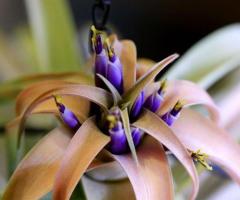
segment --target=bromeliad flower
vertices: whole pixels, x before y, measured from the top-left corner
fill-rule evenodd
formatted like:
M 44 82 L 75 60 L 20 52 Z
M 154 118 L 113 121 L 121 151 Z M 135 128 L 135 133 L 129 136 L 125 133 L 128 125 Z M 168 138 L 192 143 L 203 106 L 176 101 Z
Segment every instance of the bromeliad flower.
M 17 119 L 12 123 L 19 124 L 19 134 L 23 131 L 25 121 L 30 114 L 41 113 L 54 113 L 59 117 L 63 125 L 49 132 L 27 155 L 18 166 L 11 178 L 3 196 L 3 200 L 25 200 L 37 199 L 52 190 L 54 199 L 59 200 L 69 199 L 75 187 L 84 173 L 102 166 L 106 167 L 115 162 L 119 163 L 126 173 L 133 187 L 137 200 L 147 200 L 173 199 L 173 183 L 169 165 L 166 158 L 165 149 L 173 154 L 185 168 L 192 180 L 193 189 L 189 199 L 195 199 L 198 192 L 199 182 L 193 160 L 200 163 L 209 169 L 206 158 L 221 165 L 234 180 L 240 183 L 240 148 L 217 123 L 219 118 L 218 110 L 209 95 L 199 87 L 191 82 L 182 80 L 153 82 L 156 75 L 165 67 L 177 58 L 177 53 L 152 66 L 148 71 L 142 69 L 143 63 L 138 64 L 136 58 L 136 49 L 133 42 L 126 40 L 119 42 L 115 36 L 110 36 L 107 40 L 101 33 L 94 29 L 93 44 L 95 51 L 95 79 L 95 85 L 87 84 L 79 84 L 61 81 L 47 81 L 33 85 L 21 93 L 17 100 Z M 201 104 L 209 111 L 210 119 L 186 107 L 197 104 Z

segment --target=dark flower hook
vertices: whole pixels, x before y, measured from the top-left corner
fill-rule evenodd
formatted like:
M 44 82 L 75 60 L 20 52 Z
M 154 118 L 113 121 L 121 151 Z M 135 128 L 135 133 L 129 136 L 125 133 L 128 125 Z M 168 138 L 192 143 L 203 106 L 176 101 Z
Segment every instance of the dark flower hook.
M 107 31 L 106 25 L 108 18 L 110 9 L 111 1 L 112 0 L 96 0 L 92 7 L 92 18 L 93 24 L 98 30 Z

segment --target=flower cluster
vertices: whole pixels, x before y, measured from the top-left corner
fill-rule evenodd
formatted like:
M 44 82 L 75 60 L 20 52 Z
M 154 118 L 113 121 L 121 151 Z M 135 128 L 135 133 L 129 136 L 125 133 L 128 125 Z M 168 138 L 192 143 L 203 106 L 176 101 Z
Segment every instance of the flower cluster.
M 173 183 L 169 164 L 166 157 L 165 149 L 171 152 L 182 164 L 191 178 L 193 189 L 189 199 L 195 199 L 198 193 L 199 183 L 194 161 L 198 162 L 207 168 L 211 169 L 206 160 L 207 159 L 214 163 L 220 164 L 227 173 L 235 180 L 240 181 L 240 148 L 218 124 L 220 114 L 218 109 L 209 95 L 203 89 L 191 82 L 182 80 L 170 81 L 154 81 L 161 70 L 176 59 L 179 55 L 173 54 L 146 70 L 141 69 L 144 63 L 139 64 L 136 58 L 136 48 L 133 42 L 128 40 L 119 41 L 115 35 L 107 36 L 93 27 L 92 41 L 94 52 L 94 73 L 88 82 L 85 75 L 77 81 L 48 80 L 31 86 L 22 92 L 17 99 L 18 118 L 12 123 L 19 126 L 19 137 L 23 131 L 25 122 L 29 115 L 39 113 L 52 113 L 61 118 L 62 126 L 56 128 L 47 134 L 28 154 L 21 162 L 11 178 L 3 196 L 3 200 L 13 200 L 38 199 L 51 190 L 55 200 L 65 200 L 70 198 L 74 189 L 79 182 L 84 173 L 103 167 L 110 169 L 113 163 L 119 163 L 131 182 L 137 200 L 146 200 L 173 199 Z M 196 111 L 188 108 L 192 105 L 201 105 L 207 108 L 210 118 L 205 117 Z

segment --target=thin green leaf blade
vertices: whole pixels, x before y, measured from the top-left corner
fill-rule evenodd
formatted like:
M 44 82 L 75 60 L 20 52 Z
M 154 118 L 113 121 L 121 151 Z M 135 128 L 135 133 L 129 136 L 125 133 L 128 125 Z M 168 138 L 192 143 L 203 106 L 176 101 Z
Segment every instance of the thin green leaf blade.
M 122 98 L 117 90 L 111 83 L 112 82 L 110 82 L 104 77 L 100 74 L 97 74 L 98 77 L 103 81 L 110 91 L 112 93 L 114 102 L 114 106 L 118 105 L 117 104 Z
M 130 147 L 130 150 L 134 160 L 135 160 L 135 161 L 138 166 L 138 159 L 135 147 L 131 133 L 130 124 L 129 120 L 128 111 L 126 107 L 125 109 L 120 111 L 123 124 L 123 125 L 125 132 L 129 147 Z

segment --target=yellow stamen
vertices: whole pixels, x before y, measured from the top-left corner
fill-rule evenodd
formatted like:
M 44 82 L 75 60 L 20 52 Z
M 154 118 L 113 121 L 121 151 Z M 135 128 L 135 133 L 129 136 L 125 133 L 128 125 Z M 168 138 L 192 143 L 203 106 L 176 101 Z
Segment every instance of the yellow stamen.
M 91 30 L 93 34 L 91 39 L 93 46 L 96 42 L 96 39 L 97 35 L 102 35 L 105 39 L 107 36 L 107 34 L 103 31 L 96 29 L 94 25 L 92 25 L 91 28 Z
M 183 100 L 178 100 L 174 106 L 175 111 L 176 110 L 180 110 L 184 107 L 185 103 Z
M 62 104 L 62 99 L 60 95 L 53 95 L 54 98 L 56 103 L 58 104 Z
M 208 155 L 204 153 L 203 152 L 202 154 L 200 149 L 198 150 L 194 152 L 195 151 L 190 151 L 191 155 L 191 156 L 195 161 L 200 163 L 202 166 L 206 168 L 206 169 L 211 171 L 212 169 L 212 168 L 206 161 L 206 160 L 208 157 Z
M 105 48 L 107 49 L 108 55 L 109 57 L 113 57 L 115 54 L 114 49 L 111 47 L 109 39 L 110 38 L 106 38 L 105 41 Z
M 117 122 L 117 120 L 115 116 L 113 115 L 108 115 L 106 118 L 106 119 L 109 123 L 109 129 L 115 128 L 114 127 Z
M 164 79 L 164 80 L 160 82 L 160 91 L 165 92 L 165 91 L 167 87 L 167 79 Z

